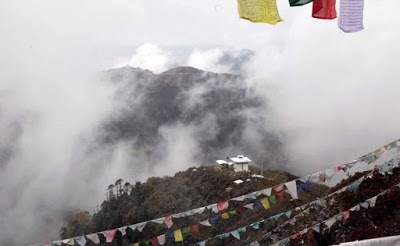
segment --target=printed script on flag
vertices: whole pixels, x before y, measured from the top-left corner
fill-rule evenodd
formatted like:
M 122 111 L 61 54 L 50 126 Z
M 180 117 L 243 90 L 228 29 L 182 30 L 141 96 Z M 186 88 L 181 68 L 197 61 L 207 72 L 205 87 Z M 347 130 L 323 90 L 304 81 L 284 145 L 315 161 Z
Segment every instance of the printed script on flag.
M 345 32 L 355 32 L 360 31 L 364 29 L 363 22 L 363 18 L 364 0 L 341 0 L 340 6 L 339 27 L 339 28 Z

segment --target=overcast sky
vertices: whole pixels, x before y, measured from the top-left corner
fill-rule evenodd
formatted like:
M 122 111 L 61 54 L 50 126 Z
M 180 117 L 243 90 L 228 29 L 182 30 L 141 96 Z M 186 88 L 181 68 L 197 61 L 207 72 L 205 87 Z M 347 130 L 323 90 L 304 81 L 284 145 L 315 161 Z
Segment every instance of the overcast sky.
M 352 34 L 341 33 L 336 21 L 311 19 L 311 5 L 289 9 L 288 0 L 277 0 L 280 14 L 284 21 L 274 26 L 262 23 L 256 24 L 239 19 L 236 0 L 120 0 L 116 1 L 94 0 L 71 0 L 65 1 L 43 0 L 1 0 L 0 5 L 0 135 L 0 149 L 18 145 L 9 165 L 0 169 L 0 244 L 23 245 L 57 238 L 62 219 L 61 212 L 95 204 L 104 196 L 102 187 L 123 175 L 124 168 L 109 168 L 94 181 L 87 180 L 79 185 L 91 183 L 76 194 L 65 196 L 75 185 L 73 173 L 83 172 L 86 179 L 91 171 L 71 165 L 71 153 L 76 153 L 76 142 L 83 143 L 90 140 L 80 138 L 93 129 L 112 109 L 111 97 L 113 89 L 92 79 L 93 73 L 109 68 L 127 65 L 138 66 L 158 73 L 179 65 L 189 65 L 216 72 L 232 72 L 230 65 L 217 63 L 223 54 L 237 54 L 243 49 L 251 50 L 255 54 L 244 66 L 243 73 L 248 76 L 248 83 L 256 88 L 259 94 L 267 98 L 273 106 L 271 123 L 267 126 L 286 133 L 286 145 L 291 170 L 297 174 L 305 174 L 356 158 L 380 146 L 400 137 L 400 110 L 397 99 L 400 88 L 400 72 L 398 58 L 400 54 L 400 18 L 398 14 L 399 0 L 365 1 L 364 31 Z M 81 201 L 84 196 L 91 201 Z

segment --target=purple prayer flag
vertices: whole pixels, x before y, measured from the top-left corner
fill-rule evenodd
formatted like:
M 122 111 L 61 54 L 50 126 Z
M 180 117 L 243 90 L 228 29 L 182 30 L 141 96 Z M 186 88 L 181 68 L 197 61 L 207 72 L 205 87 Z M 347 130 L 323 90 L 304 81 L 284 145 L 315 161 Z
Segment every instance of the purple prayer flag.
M 363 22 L 363 18 L 364 0 L 341 0 L 340 5 L 340 12 L 338 21 L 339 23 L 339 28 L 344 32 L 349 33 L 356 32 L 360 31 L 364 29 Z

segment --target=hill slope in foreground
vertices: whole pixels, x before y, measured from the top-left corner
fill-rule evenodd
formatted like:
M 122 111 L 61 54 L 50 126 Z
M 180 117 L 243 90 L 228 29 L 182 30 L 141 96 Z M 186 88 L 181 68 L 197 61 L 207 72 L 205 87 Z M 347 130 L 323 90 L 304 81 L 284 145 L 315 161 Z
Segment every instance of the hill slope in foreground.
M 270 203 L 270 208 L 264 209 L 263 204 L 258 200 L 230 201 L 228 209 L 217 214 L 206 209 L 204 213 L 182 218 L 173 218 L 173 225 L 169 229 L 165 224 L 147 223 L 142 232 L 127 228 L 125 236 L 118 230 L 112 243 L 105 243 L 105 237 L 100 236 L 101 245 L 131 245 L 139 241 L 141 245 L 151 245 L 151 238 L 163 234 L 167 235 L 165 245 L 189 245 L 234 230 L 287 211 L 292 211 L 291 214 L 268 220 L 268 223 L 253 224 L 254 227 L 240 233 L 240 241 L 228 233 L 227 238 L 207 240 L 207 245 L 246 245 L 257 240 L 262 245 L 269 245 L 274 242 L 292 236 L 291 240 L 283 245 L 330 245 L 348 241 L 359 240 L 400 234 L 400 193 L 395 185 L 400 182 L 399 168 L 395 167 L 391 175 L 383 175 L 376 171 L 372 173 L 357 173 L 332 188 L 312 183 L 307 191 L 302 192 L 297 200 L 292 200 L 289 194 L 285 193 L 283 199 L 275 204 Z M 251 178 L 252 174 L 261 172 L 253 167 L 250 173 L 236 173 L 230 170 L 208 167 L 190 168 L 183 172 L 176 173 L 174 177 L 150 178 L 144 183 L 135 183 L 130 192 L 122 191 L 103 202 L 99 211 L 93 215 L 83 211 L 75 214 L 61 231 L 61 237 L 66 238 L 93 233 L 150 220 L 200 207 L 274 186 L 298 178 L 288 173 L 272 171 L 264 171 L 265 179 Z M 335 215 L 344 212 L 387 189 L 390 191 L 379 197 L 374 207 L 365 208 L 361 206 L 360 211 L 351 211 L 348 219 L 340 219 L 329 228 L 323 222 Z M 305 210 L 303 205 L 323 197 L 344 187 L 353 187 L 322 200 Z M 211 226 L 199 225 L 199 234 L 191 232 L 191 226 L 206 220 L 210 221 Z M 173 236 L 173 230 L 182 229 L 183 242 L 176 243 Z M 310 228 L 321 222 L 320 232 L 313 230 L 307 230 L 297 234 L 306 228 Z M 254 202 L 254 206 L 251 210 L 244 205 Z M 238 179 L 246 181 L 238 185 L 233 182 Z M 95 245 L 89 239 L 87 245 Z M 357 182 L 357 187 L 349 186 Z M 360 183 L 360 177 L 365 177 Z

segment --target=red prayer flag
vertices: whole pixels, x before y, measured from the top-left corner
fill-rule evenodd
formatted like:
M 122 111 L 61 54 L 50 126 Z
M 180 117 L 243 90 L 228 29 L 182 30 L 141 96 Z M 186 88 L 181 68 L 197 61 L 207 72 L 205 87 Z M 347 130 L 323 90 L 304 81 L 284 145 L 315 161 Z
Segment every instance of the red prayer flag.
M 294 240 L 295 239 L 300 236 L 300 232 L 298 232 L 290 236 L 290 239 Z
M 106 231 L 106 242 L 112 242 L 117 232 L 117 229 L 114 229 Z
M 154 236 L 154 237 L 150 239 L 151 244 L 154 246 L 158 246 L 159 244 L 157 236 Z
M 348 219 L 350 215 L 350 211 L 348 210 L 349 211 L 345 211 L 344 210 L 343 215 L 344 220 Z
M 278 200 L 279 201 L 283 201 L 284 197 L 284 192 L 282 191 L 278 192 L 276 192 L 276 196 Z
M 237 209 L 236 207 L 236 211 L 239 215 L 241 213 L 244 208 L 245 207 L 238 207 Z
M 217 203 L 218 210 L 221 211 L 227 209 L 229 205 L 228 201 L 221 201 Z
M 191 232 L 194 236 L 195 235 L 199 234 L 199 224 L 194 224 L 190 226 L 191 230 Z
M 336 5 L 336 0 L 314 0 L 313 2 L 312 17 L 322 19 L 335 19 L 337 16 L 335 5 Z

